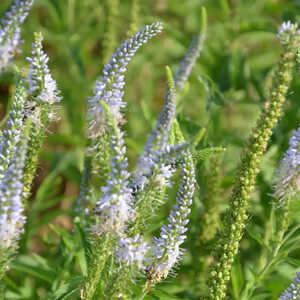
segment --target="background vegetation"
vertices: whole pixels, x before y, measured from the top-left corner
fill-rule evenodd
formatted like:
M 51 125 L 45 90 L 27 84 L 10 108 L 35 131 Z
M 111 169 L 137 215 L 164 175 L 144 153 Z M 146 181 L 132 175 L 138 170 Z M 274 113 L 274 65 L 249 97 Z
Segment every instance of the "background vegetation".
M 22 52 L 16 60 L 20 67 L 25 66 L 25 57 L 29 55 L 34 32 L 41 31 L 45 37 L 44 47 L 50 58 L 50 68 L 62 92 L 63 100 L 57 112 L 59 120 L 48 128 L 49 134 L 40 157 L 38 172 L 34 182 L 26 233 L 22 241 L 19 256 L 5 279 L 9 288 L 6 299 L 46 299 L 49 291 L 57 291 L 58 283 L 72 277 L 76 285 L 76 277 L 85 266 L 81 258 L 80 237 L 74 242 L 69 236 L 73 227 L 72 203 L 77 198 L 83 164 L 86 97 L 90 95 L 96 79 L 109 56 L 132 31 L 132 4 L 139 2 L 136 26 L 137 30 L 154 21 L 163 21 L 165 28 L 164 32 L 140 50 L 129 66 L 125 98 L 128 103 L 126 129 L 128 133 L 126 139 L 131 163 L 133 164 L 161 109 L 166 83 L 164 66 L 168 65 L 175 71 L 189 44 L 193 35 L 199 30 L 201 6 L 205 5 L 208 16 L 208 29 L 203 51 L 193 71 L 185 91 L 180 97 L 178 119 L 188 139 L 192 139 L 203 127 L 206 131 L 198 147 L 217 146 L 226 147 L 227 151 L 197 165 L 197 177 L 199 189 L 195 198 L 185 252 L 175 278 L 170 277 L 149 294 L 147 299 L 198 299 L 208 272 L 203 266 L 209 262 L 208 254 L 213 247 L 214 240 L 204 243 L 205 238 L 200 240 L 210 229 L 210 225 L 200 226 L 205 206 L 214 200 L 212 209 L 221 214 L 227 206 L 235 171 L 241 150 L 262 106 L 269 96 L 270 79 L 280 55 L 281 47 L 276 35 L 278 27 L 284 19 L 300 23 L 300 1 L 268 0 L 220 0 L 212 1 L 190 0 L 154 0 L 150 1 L 110 0 L 36 0 L 28 18 L 23 26 L 23 39 Z M 250 211 L 251 216 L 232 275 L 231 299 L 241 299 L 240 294 L 256 267 L 258 255 L 265 251 L 264 242 L 270 231 L 271 196 L 274 170 L 287 147 L 292 131 L 299 125 L 300 117 L 299 105 L 300 81 L 295 75 L 288 97 L 283 116 L 273 135 L 262 165 L 262 172 L 258 175 L 257 188 L 252 196 Z M 291 280 L 300 264 L 300 251 L 296 249 L 260 285 L 255 299 L 276 299 Z M 4 117 L 15 89 L 13 74 L 8 73 L 0 77 L 0 115 Z M 174 199 L 168 202 L 153 219 L 152 232 L 156 232 L 166 218 Z M 214 184 L 213 177 L 221 181 L 214 194 L 207 194 L 208 188 Z M 1 0 L 0 11 L 4 11 L 12 1 Z M 294 222 L 300 223 L 299 214 L 294 213 Z M 299 211 L 299 202 L 295 209 Z

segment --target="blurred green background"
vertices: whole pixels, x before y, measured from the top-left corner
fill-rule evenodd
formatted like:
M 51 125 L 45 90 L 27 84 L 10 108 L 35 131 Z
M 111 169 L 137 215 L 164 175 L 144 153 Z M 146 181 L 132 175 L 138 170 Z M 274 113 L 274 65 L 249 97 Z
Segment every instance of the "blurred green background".
M 128 104 L 126 111 L 127 122 L 125 126 L 129 156 L 132 166 L 161 109 L 166 85 L 165 66 L 169 65 L 174 72 L 187 49 L 193 35 L 199 30 L 201 5 L 206 7 L 208 16 L 208 29 L 206 42 L 184 92 L 179 97 L 178 118 L 188 139 L 192 138 L 201 128 L 206 128 L 206 134 L 199 147 L 216 146 L 225 146 L 227 150 L 223 157 L 221 166 L 222 210 L 226 207 L 240 152 L 261 108 L 268 99 L 271 77 L 281 52 L 281 47 L 276 35 L 278 27 L 284 19 L 300 23 L 300 1 L 267 0 L 227 0 L 204 1 L 198 0 L 140 0 L 137 22 L 138 29 L 154 21 L 163 21 L 165 29 L 162 34 L 154 38 L 139 51 L 129 66 L 126 80 L 125 99 Z M 28 67 L 24 57 L 29 56 L 34 32 L 41 31 L 45 37 L 44 48 L 50 58 L 50 68 L 63 97 L 61 104 L 57 109 L 58 121 L 49 126 L 47 139 L 42 152 L 38 171 L 33 188 L 32 204 L 33 212 L 29 219 L 28 230 L 22 250 L 24 260 L 30 258 L 25 253 L 32 251 L 46 257 L 57 254 L 57 237 L 49 227 L 50 222 L 68 230 L 72 227 L 70 208 L 77 195 L 83 164 L 86 98 L 91 95 L 94 84 L 108 58 L 108 50 L 115 50 L 127 37 L 132 19 L 132 0 L 36 0 L 23 28 L 21 51 L 17 58 L 19 68 Z M 300 83 L 295 69 L 295 76 L 281 122 L 277 126 L 262 165 L 262 171 L 258 179 L 257 189 L 253 196 L 249 226 L 258 232 L 262 232 L 270 213 L 271 191 L 273 173 L 279 160 L 286 149 L 293 130 L 297 128 L 300 118 L 299 106 Z M 205 193 L 205 177 L 210 170 L 208 165 L 198 165 L 199 190 L 194 206 L 191 229 L 185 259 L 178 269 L 177 278 L 170 278 L 158 287 L 163 295 L 152 299 L 194 299 L 195 272 L 193 263 L 198 254 L 193 250 L 198 231 L 197 225 L 203 209 L 201 199 Z M 50 283 L 39 278 L 26 269 L 20 267 L 21 263 L 11 273 L 17 285 L 33 287 L 27 299 L 39 299 L 49 287 Z M 243 285 L 247 277 L 246 267 L 250 265 L 260 249 L 256 241 L 245 233 L 237 269 Z M 283 290 L 293 274 L 294 268 L 286 263 L 263 287 L 275 298 Z M 0 77 L 0 116 L 4 115 L 14 91 L 14 77 L 8 72 Z M 156 230 L 166 218 L 172 199 L 156 217 L 158 221 L 152 230 Z M 0 11 L 4 12 L 11 4 L 11 0 L 0 0 Z M 17 298 L 16 294 L 11 294 L 11 299 L 24 299 L 24 295 Z M 293 258 L 299 262 L 300 256 L 299 250 Z M 60 261 L 56 261 L 55 268 L 59 268 Z M 27 273 L 26 279 L 19 274 Z

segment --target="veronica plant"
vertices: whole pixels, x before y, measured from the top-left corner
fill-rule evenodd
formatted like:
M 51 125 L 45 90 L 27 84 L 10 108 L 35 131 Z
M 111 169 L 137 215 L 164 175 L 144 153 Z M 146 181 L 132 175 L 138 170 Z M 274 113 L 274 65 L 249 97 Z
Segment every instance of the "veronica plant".
M 11 64 L 13 58 L 18 51 L 21 40 L 21 27 L 20 27 L 25 20 L 31 7 L 33 3 L 33 0 L 14 0 L 14 1 L 9 10 L 5 13 L 5 18 L 1 20 L 0 31 L 0 73 L 4 72 Z
M 128 288 L 125 283 L 131 278 L 129 269 L 134 266 L 141 270 L 147 271 L 147 278 L 154 283 L 166 277 L 182 255 L 179 246 L 183 243 L 194 192 L 195 177 L 192 157 L 181 135 L 180 143 L 173 146 L 169 144 L 170 132 L 175 119 L 176 109 L 175 101 L 176 93 L 176 87 L 171 70 L 167 68 L 168 85 L 162 111 L 155 128 L 149 136 L 142 153 L 138 159 L 137 167 L 131 176 L 127 168 L 126 148 L 123 138 L 124 133 L 120 129 L 123 122 L 122 110 L 126 104 L 122 101 L 124 81 L 123 73 L 128 62 L 139 46 L 162 29 L 160 23 L 154 23 L 125 42 L 104 68 L 103 75 L 97 82 L 94 97 L 89 99 L 89 106 L 88 115 L 90 121 L 88 131 L 93 147 L 89 147 L 88 155 L 100 147 L 97 145 L 104 133 L 110 138 L 109 147 L 109 170 L 105 185 L 101 189 L 101 195 L 94 208 L 95 220 L 94 224 L 90 230 L 94 239 L 93 254 L 86 283 L 83 292 L 83 299 L 91 299 L 96 295 L 103 295 L 108 298 L 113 298 L 125 293 Z M 160 237 L 155 239 L 153 243 L 147 242 L 143 236 L 146 222 L 151 213 L 164 202 L 165 188 L 172 185 L 171 178 L 177 168 L 181 170 L 181 181 L 177 197 L 177 202 L 168 219 L 170 224 L 162 227 Z M 194 40 L 177 73 L 177 81 L 184 85 L 201 49 L 204 36 Z M 115 255 L 121 268 L 110 280 L 116 283 L 113 288 L 105 288 L 101 282 L 101 276 L 105 263 L 111 255 Z M 77 211 L 82 207 L 82 200 L 90 201 L 83 192 L 78 202 Z M 113 249 L 109 251 L 104 250 L 103 246 Z M 83 180 L 87 180 L 87 173 L 84 173 Z

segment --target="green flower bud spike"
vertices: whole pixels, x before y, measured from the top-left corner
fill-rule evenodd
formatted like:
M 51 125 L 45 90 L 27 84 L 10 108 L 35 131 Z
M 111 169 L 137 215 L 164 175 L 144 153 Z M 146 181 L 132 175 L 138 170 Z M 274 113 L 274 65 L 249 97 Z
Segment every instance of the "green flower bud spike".
M 281 113 L 283 105 L 286 99 L 286 95 L 292 78 L 291 74 L 295 65 L 296 55 L 300 41 L 300 36 L 295 25 L 285 26 L 285 22 L 279 32 L 278 36 L 284 48 L 279 67 L 275 75 L 270 101 L 266 103 L 257 123 L 250 136 L 249 141 L 243 153 L 241 163 L 235 181 L 233 192 L 230 201 L 230 206 L 225 217 L 223 229 L 220 238 L 218 242 L 215 261 L 210 274 L 209 282 L 209 298 L 216 300 L 224 299 L 226 297 L 227 285 L 230 279 L 231 271 L 234 259 L 238 252 L 239 246 L 248 217 L 247 210 L 251 193 L 254 189 L 256 177 L 259 171 L 259 166 L 262 156 L 265 151 L 273 129 L 277 123 Z

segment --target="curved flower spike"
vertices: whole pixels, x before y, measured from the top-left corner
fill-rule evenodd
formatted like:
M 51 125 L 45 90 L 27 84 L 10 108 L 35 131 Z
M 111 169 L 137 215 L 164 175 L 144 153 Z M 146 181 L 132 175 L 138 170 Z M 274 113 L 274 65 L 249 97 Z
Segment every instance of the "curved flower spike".
M 176 95 L 175 90 L 175 85 L 172 73 L 169 67 L 167 67 L 166 70 L 168 81 L 167 92 L 165 97 L 164 102 L 163 108 L 159 118 L 156 124 L 156 128 L 150 134 L 142 152 L 138 159 L 137 168 L 133 180 L 133 189 L 136 190 L 141 189 L 140 184 L 142 179 L 147 177 L 147 173 L 149 169 L 149 165 L 153 165 L 153 160 L 157 155 L 157 151 L 164 152 L 168 147 L 168 140 L 171 127 L 173 121 L 175 117 L 176 110 L 175 99 Z M 172 169 L 171 171 L 164 174 L 167 175 L 166 181 L 172 176 Z M 169 169 L 169 166 L 165 164 L 160 168 L 163 170 Z
M 11 5 L 10 10 L 6 12 L 5 17 L 1 22 L 0 29 L 0 73 L 6 70 L 11 63 L 11 61 L 18 49 L 18 47 L 21 41 L 21 30 L 20 25 L 24 22 L 33 3 L 33 0 L 15 0 L 13 4 Z
M 152 37 L 161 32 L 162 28 L 162 24 L 158 22 L 147 26 L 128 40 L 125 41 L 104 67 L 102 74 L 96 82 L 96 86 L 94 92 L 94 96 L 88 99 L 88 119 L 89 123 L 88 128 L 88 136 L 93 139 L 103 134 L 106 128 L 105 115 L 102 107 L 99 102 L 101 100 L 105 102 L 109 107 L 111 113 L 118 124 L 122 124 L 124 120 L 121 110 L 127 105 L 123 101 L 124 88 L 125 82 L 123 73 L 125 73 L 128 64 L 138 49 Z

